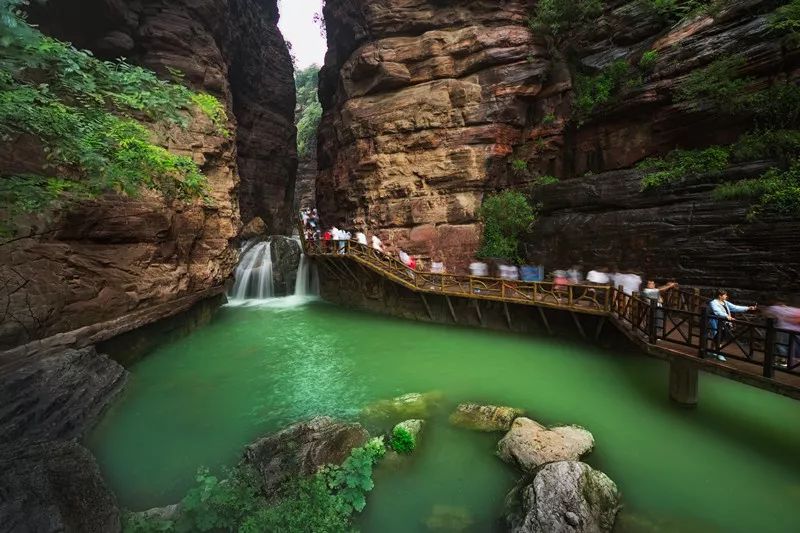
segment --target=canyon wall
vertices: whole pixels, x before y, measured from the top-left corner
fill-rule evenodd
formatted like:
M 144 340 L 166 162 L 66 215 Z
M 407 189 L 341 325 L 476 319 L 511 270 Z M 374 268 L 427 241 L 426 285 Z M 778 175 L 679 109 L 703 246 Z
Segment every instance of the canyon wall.
M 268 221 L 271 233 L 288 231 L 296 168 L 293 71 L 288 49 L 277 28 L 277 1 L 247 0 L 164 1 L 66 0 L 32 8 L 31 18 L 44 32 L 86 48 L 103 58 L 122 57 L 166 76 L 171 68 L 182 71 L 187 85 L 218 97 L 228 110 L 230 137 L 220 136 L 208 118 L 196 112 L 186 130 L 157 128 L 158 140 L 174 153 L 192 157 L 209 180 L 211 203 L 170 203 L 151 193 L 134 198 L 109 195 L 52 216 L 35 218 L 10 241 L 0 243 L 0 349 L 136 314 L 136 327 L 163 317 L 185 304 L 220 293 L 238 261 L 234 242 L 244 220 L 257 215 Z M 0 167 L 4 174 L 25 165 L 30 155 L 18 150 L 0 155 Z
M 663 155 L 675 148 L 698 148 L 733 142 L 747 127 L 745 116 L 727 115 L 705 101 L 677 101 L 675 91 L 688 75 L 719 58 L 735 56 L 744 60 L 738 76 L 748 78 L 747 91 L 759 90 L 776 83 L 797 83 L 799 49 L 770 28 L 769 15 L 783 2 L 764 0 L 730 0 L 713 12 L 668 22 L 640 1 L 607 1 L 604 13 L 558 43 L 527 25 L 536 1 L 328 0 L 325 11 L 329 45 L 320 91 L 325 112 L 320 130 L 318 201 L 324 221 L 349 227 L 364 227 L 424 258 L 440 251 L 451 269 L 463 268 L 478 245 L 481 233 L 476 213 L 485 193 L 509 187 L 528 188 L 539 176 L 554 175 L 559 184 L 534 188 L 534 201 L 541 202 L 539 219 L 526 246 L 528 259 L 561 269 L 579 261 L 587 267 L 616 265 L 662 278 L 674 277 L 683 283 L 796 293 L 800 271 L 800 241 L 791 237 L 800 229 L 798 218 L 778 217 L 752 222 L 747 220 L 749 201 L 714 201 L 710 193 L 717 183 L 760 175 L 770 162 L 742 164 L 711 175 L 694 177 L 658 191 L 643 192 L 636 164 L 647 157 Z M 644 51 L 655 52 L 655 61 L 636 81 L 581 120 L 575 119 L 575 73 L 598 73 L 620 58 L 636 69 Z

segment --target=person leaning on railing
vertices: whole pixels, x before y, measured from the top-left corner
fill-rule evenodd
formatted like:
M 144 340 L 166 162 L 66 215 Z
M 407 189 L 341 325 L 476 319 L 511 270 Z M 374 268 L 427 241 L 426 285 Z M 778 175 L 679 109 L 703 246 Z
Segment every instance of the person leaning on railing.
M 728 292 L 722 288 L 717 291 L 717 297 L 709 302 L 708 309 L 708 336 L 714 340 L 714 354 L 718 360 L 723 361 L 728 360 L 717 350 L 725 335 L 731 335 L 732 325 L 734 319 L 732 315 L 756 310 L 758 306 L 741 306 L 728 302 Z

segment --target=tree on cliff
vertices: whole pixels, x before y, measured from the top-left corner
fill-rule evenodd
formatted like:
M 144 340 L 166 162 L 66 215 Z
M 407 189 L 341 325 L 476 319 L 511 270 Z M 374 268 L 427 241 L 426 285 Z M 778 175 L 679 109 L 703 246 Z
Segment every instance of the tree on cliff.
M 478 256 L 486 258 L 499 258 L 519 262 L 520 235 L 529 230 L 535 219 L 535 213 L 526 196 L 515 190 L 506 190 L 497 194 L 491 195 L 485 198 L 479 212 L 479 216 L 484 226 L 482 238 Z
M 297 98 L 297 106 L 295 116 L 297 131 L 297 141 L 298 155 L 301 159 L 306 158 L 313 154 L 316 149 L 317 132 L 322 116 L 322 108 L 318 98 L 318 80 L 320 68 L 316 65 L 311 65 L 305 69 L 295 72 L 295 79 Z

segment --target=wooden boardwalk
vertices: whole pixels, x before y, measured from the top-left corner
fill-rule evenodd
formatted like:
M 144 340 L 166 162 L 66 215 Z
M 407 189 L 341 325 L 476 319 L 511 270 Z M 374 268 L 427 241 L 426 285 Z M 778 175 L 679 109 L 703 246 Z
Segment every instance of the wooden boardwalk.
M 549 281 L 528 282 L 412 270 L 395 258 L 353 241 L 303 242 L 306 254 L 321 261 L 338 276 L 350 277 L 358 283 L 359 278 L 353 264 L 359 265 L 420 295 L 429 314 L 432 318 L 426 294 L 444 296 L 455 321 L 455 314 L 451 297 L 503 302 L 508 317 L 507 303 L 536 307 L 545 326 L 550 329 L 545 311 L 560 310 L 571 314 L 582 335 L 583 330 L 576 314 L 597 316 L 612 323 L 632 341 L 650 355 L 683 364 L 800 400 L 800 353 L 786 360 L 779 360 L 778 355 L 794 341 L 800 348 L 800 336 L 795 332 L 775 328 L 771 321 L 759 321 L 754 318 L 736 320 L 721 339 L 710 338 L 709 322 L 704 311 L 709 298 L 701 296 L 698 291 L 671 290 L 666 294 L 663 307 L 639 295 L 629 295 L 609 285 L 559 285 Z M 712 356 L 711 352 L 724 354 L 728 361 L 722 362 Z

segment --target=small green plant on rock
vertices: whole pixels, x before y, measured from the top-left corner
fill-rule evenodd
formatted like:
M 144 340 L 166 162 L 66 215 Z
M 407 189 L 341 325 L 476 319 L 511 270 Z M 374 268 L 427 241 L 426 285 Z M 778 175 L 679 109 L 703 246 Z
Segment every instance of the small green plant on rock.
M 522 173 L 528 171 L 528 165 L 527 161 L 520 159 L 514 159 L 511 163 L 512 170 L 516 173 Z
M 575 87 L 574 114 L 579 123 L 583 122 L 600 107 L 614 100 L 624 89 L 636 86 L 641 82 L 641 78 L 625 59 L 621 59 L 613 62 L 599 73 L 594 75 L 577 74 L 575 81 Z
M 556 122 L 557 118 L 555 114 L 553 113 L 547 113 L 542 119 L 542 125 L 548 126 L 553 124 Z
M 800 0 L 793 0 L 780 7 L 771 15 L 769 23 L 771 28 L 775 31 L 781 33 L 796 36 L 800 33 Z
M 416 444 L 414 436 L 406 429 L 400 426 L 396 426 L 393 430 L 390 442 L 390 445 L 394 451 L 403 454 L 409 454 L 414 451 Z
M 649 50 L 643 53 L 639 61 L 639 67 L 642 71 L 647 72 L 651 72 L 654 68 L 657 62 L 658 58 L 658 52 L 654 50 Z

